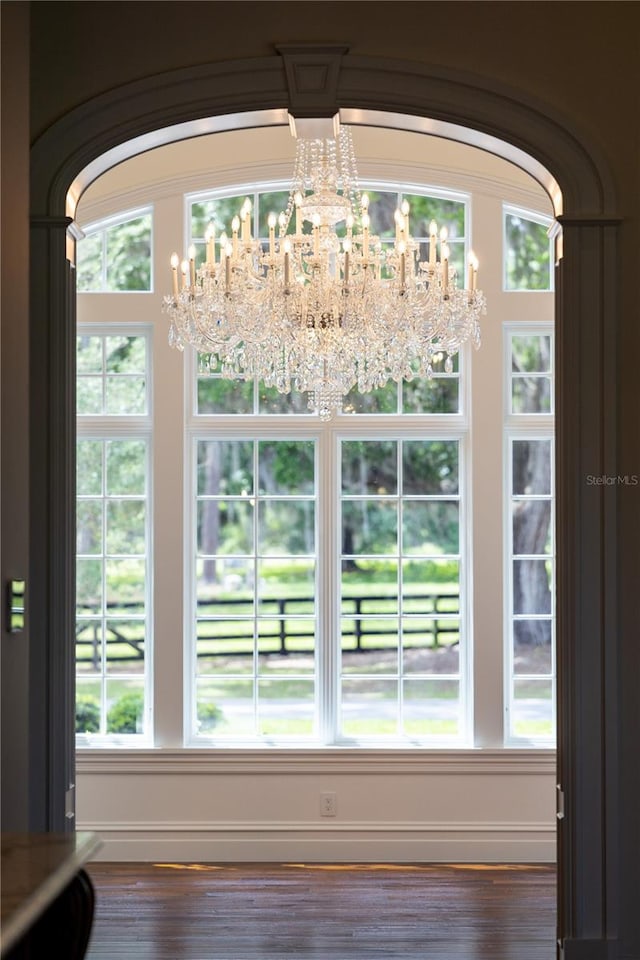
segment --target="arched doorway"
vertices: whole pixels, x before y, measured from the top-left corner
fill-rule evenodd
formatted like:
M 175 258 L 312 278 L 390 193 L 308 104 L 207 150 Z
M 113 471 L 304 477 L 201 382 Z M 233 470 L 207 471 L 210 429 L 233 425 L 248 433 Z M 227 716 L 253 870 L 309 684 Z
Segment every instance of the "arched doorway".
M 560 927 L 570 957 L 572 944 L 584 940 L 601 944 L 616 933 L 610 927 L 616 896 L 617 849 L 615 828 L 618 798 L 611 764 L 617 729 L 615 686 L 616 641 L 611 616 L 615 586 L 609 572 L 615 534 L 615 514 L 597 489 L 585 489 L 586 475 L 615 471 L 615 408 L 608 395 L 615 352 L 613 339 L 615 300 L 607 296 L 614 283 L 617 224 L 609 174 L 594 150 L 550 115 L 498 88 L 489 89 L 471 78 L 378 59 L 352 58 L 341 48 L 280 48 L 279 55 L 233 65 L 193 68 L 133 83 L 90 101 L 55 123 L 34 145 L 32 157 L 32 421 L 40 425 L 32 440 L 31 526 L 38 536 L 31 549 L 32 644 L 37 664 L 33 673 L 34 695 L 46 705 L 32 731 L 33 760 L 46 784 L 37 814 L 42 829 L 60 829 L 64 822 L 64 797 L 72 777 L 72 658 L 67 639 L 73 636 L 73 382 L 74 281 L 67 254 L 76 191 L 101 170 L 156 143 L 209 131 L 207 116 L 251 126 L 263 120 L 281 122 L 282 111 L 328 115 L 340 107 L 351 112 L 351 123 L 375 110 L 395 115 L 398 123 L 426 124 L 425 130 L 463 138 L 507 156 L 547 182 L 564 232 L 564 253 L 557 276 L 558 385 L 557 484 L 558 496 L 559 770 L 564 813 L 560 831 Z M 568 347 L 578 343 L 579 364 Z

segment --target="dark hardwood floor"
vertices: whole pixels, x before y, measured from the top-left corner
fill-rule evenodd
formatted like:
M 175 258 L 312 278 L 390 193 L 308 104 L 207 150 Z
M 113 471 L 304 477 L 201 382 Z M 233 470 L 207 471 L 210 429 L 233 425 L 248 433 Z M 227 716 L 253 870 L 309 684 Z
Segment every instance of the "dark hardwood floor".
M 97 892 L 97 910 L 87 960 L 275 960 L 281 958 L 336 960 L 395 958 L 406 960 L 553 960 L 555 954 L 555 867 L 544 865 L 456 865 L 188 864 L 94 863 L 88 869 Z

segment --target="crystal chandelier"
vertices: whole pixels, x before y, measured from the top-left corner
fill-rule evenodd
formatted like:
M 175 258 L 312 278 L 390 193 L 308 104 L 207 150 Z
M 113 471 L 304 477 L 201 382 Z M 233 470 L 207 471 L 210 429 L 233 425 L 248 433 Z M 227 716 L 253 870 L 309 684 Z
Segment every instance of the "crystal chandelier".
M 294 389 L 308 393 L 308 407 L 325 420 L 341 410 L 344 397 L 354 388 L 363 394 L 385 385 L 389 381 L 432 376 L 432 360 L 445 356 L 445 372 L 452 371 L 452 357 L 467 340 L 480 346 L 479 318 L 485 311 L 485 298 L 477 288 L 477 259 L 470 254 L 466 289 L 459 286 L 455 269 L 450 265 L 446 231 L 431 221 L 427 260 L 419 262 L 419 245 L 410 234 L 410 207 L 406 200 L 395 214 L 396 235 L 394 244 L 384 244 L 371 231 L 368 196 L 360 191 L 350 130 L 335 119 L 329 132 L 322 125 L 333 121 L 290 120 L 297 144 L 294 174 L 286 211 L 268 217 L 269 237 L 261 241 L 251 236 L 251 204 L 248 198 L 231 224 L 231 235 L 222 234 L 217 245 L 213 223 L 206 233 L 206 261 L 197 269 L 195 247 L 190 247 L 187 261 L 172 255 L 172 295 L 163 299 L 170 320 L 169 343 L 179 349 L 190 343 L 205 359 L 206 366 L 231 379 L 257 379 L 285 394 Z M 339 238 L 336 225 L 343 224 Z

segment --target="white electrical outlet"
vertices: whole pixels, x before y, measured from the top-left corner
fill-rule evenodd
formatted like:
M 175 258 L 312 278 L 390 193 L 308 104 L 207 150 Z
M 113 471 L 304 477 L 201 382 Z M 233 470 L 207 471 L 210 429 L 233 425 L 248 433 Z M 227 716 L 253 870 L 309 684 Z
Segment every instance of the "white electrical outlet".
M 324 817 L 335 817 L 337 814 L 337 797 L 335 792 L 322 792 L 320 796 L 320 814 Z

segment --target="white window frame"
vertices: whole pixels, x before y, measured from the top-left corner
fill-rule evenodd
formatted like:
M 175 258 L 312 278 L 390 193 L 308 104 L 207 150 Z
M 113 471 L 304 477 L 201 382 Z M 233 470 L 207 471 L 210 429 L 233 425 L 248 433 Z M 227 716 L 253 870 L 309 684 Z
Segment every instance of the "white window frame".
M 503 623 L 504 627 L 504 747 L 554 748 L 556 744 L 556 603 L 555 580 L 556 565 L 555 496 L 555 469 L 554 324 L 545 322 L 508 322 L 503 325 L 503 378 L 504 418 L 503 441 L 503 513 L 504 605 Z M 552 563 L 554 585 L 551 592 L 551 671 L 550 679 L 552 693 L 551 703 L 553 733 L 547 737 L 522 737 L 511 733 L 511 716 L 514 680 L 513 637 L 513 593 L 512 496 L 513 475 L 512 466 L 512 445 L 514 440 L 549 440 L 551 445 L 550 483 L 552 551 L 549 557 Z M 547 414 L 519 414 L 511 412 L 512 380 L 511 362 L 512 358 L 511 343 L 513 336 L 551 336 L 550 368 L 551 388 L 551 412 Z
M 143 440 L 146 446 L 145 467 L 146 472 L 145 591 L 145 615 L 146 623 L 143 682 L 144 695 L 143 734 L 76 734 L 76 748 L 117 747 L 147 747 L 153 745 L 153 647 L 154 625 L 153 556 L 153 376 L 153 330 L 150 324 L 122 323 L 78 323 L 76 332 L 78 337 L 84 336 L 105 337 L 113 336 L 142 337 L 146 340 L 146 359 L 147 411 L 145 415 L 76 415 L 76 430 L 77 440 Z M 107 676 L 102 670 L 99 678 L 102 688 L 106 682 Z
M 147 295 L 154 292 L 154 208 L 152 204 L 142 207 L 124 211 L 112 216 L 92 222 L 83 228 L 80 242 L 97 234 L 101 235 L 102 259 L 100 286 L 98 289 L 77 291 L 79 295 L 105 294 L 122 295 Z M 149 288 L 145 290 L 108 290 L 107 285 L 107 233 L 112 228 L 147 215 L 150 217 L 150 247 L 149 270 Z
M 538 212 L 509 204 L 503 202 L 502 209 L 502 288 L 501 293 L 506 295 L 517 294 L 553 294 L 555 290 L 555 273 L 554 269 L 555 257 L 554 241 L 555 231 L 555 222 L 552 217 L 547 216 Z M 518 289 L 508 289 L 507 284 L 507 254 L 508 246 L 506 224 L 507 216 L 512 216 L 544 226 L 547 230 L 549 250 L 549 287 L 537 290 L 528 288 Z
M 340 747 L 375 749 L 471 747 L 473 738 L 472 721 L 472 595 L 470 587 L 471 512 L 467 508 L 469 493 L 470 449 L 467 376 L 468 349 L 460 350 L 459 407 L 458 414 L 344 414 L 323 425 L 315 414 L 278 415 L 265 414 L 197 415 L 197 359 L 193 350 L 185 354 L 185 399 L 186 419 L 184 457 L 185 521 L 184 525 L 185 587 L 184 660 L 185 666 L 184 713 L 184 746 L 241 749 Z M 316 517 L 317 596 L 322 599 L 317 610 L 316 679 L 316 708 L 319 712 L 316 737 L 292 738 L 249 738 L 237 739 L 194 736 L 196 705 L 196 626 L 194 523 L 196 481 L 192 446 L 197 439 L 246 439 L 313 439 L 317 440 Z M 459 674 L 459 736 L 413 739 L 404 736 L 356 739 L 338 736 L 340 635 L 340 577 L 338 544 L 342 541 L 338 527 L 340 504 L 339 443 L 351 439 L 450 439 L 459 441 L 460 565 L 460 631 L 465 640 L 460 649 Z M 328 531 L 325 549 L 320 548 L 317 530 Z M 330 640 L 324 642 L 328 626 Z M 332 488 L 336 497 L 327 498 Z

